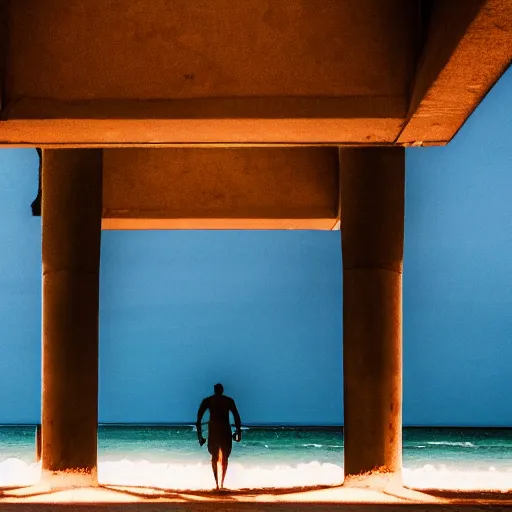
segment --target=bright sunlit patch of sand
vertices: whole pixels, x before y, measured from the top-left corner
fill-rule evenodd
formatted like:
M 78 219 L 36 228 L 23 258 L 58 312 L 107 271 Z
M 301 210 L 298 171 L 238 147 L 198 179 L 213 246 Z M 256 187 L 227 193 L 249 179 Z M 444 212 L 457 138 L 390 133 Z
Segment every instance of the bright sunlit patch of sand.
M 211 489 L 215 486 L 210 463 L 182 464 L 153 463 L 145 461 L 134 462 L 127 460 L 112 462 L 106 461 L 100 462 L 98 473 L 100 482 L 106 484 L 156 487 L 172 489 L 188 489 L 192 490 Z M 258 488 L 284 488 L 323 485 L 339 485 L 343 480 L 343 470 L 341 466 L 316 462 L 294 465 L 260 466 L 248 466 L 234 462 L 229 465 L 225 486 L 230 489 Z M 428 465 L 415 469 L 404 468 L 404 484 L 419 489 L 478 490 L 492 490 L 505 491 L 512 490 L 512 463 L 510 468 L 494 469 L 491 465 L 487 471 L 466 469 L 458 470 L 441 466 Z M 29 485 L 38 482 L 40 475 L 40 464 L 29 464 L 17 459 L 8 459 L 0 462 L 0 486 L 21 485 Z

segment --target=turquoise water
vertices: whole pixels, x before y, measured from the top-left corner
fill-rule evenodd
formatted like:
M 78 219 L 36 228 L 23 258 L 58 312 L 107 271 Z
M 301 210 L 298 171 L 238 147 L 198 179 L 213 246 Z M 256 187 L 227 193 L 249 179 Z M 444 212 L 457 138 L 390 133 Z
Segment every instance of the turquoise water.
M 512 488 L 512 429 L 492 429 L 405 428 L 403 434 L 403 460 L 405 481 L 419 487 L 472 488 Z M 198 485 L 196 475 L 205 487 L 210 480 L 209 456 L 205 447 L 199 447 L 194 426 L 100 426 L 98 447 L 100 480 L 107 482 L 157 484 L 168 487 L 191 487 Z M 262 428 L 254 427 L 244 430 L 242 443 L 234 443 L 230 463 L 233 486 L 252 485 L 300 485 L 307 483 L 335 483 L 343 480 L 343 438 L 341 430 L 293 428 L 286 427 Z M 30 426 L 0 426 L 0 485 L 35 477 L 38 465 L 34 464 L 35 452 L 35 428 Z

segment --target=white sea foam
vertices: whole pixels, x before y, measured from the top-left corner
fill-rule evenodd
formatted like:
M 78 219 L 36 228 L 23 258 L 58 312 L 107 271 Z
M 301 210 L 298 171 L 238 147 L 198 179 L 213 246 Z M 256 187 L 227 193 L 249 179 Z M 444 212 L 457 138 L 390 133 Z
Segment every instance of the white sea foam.
M 10 458 L 0 462 L 0 486 L 21 485 L 36 483 L 40 476 L 40 464 L 28 464 L 16 458 Z
M 154 463 L 146 461 L 134 462 L 127 460 L 113 462 L 105 461 L 99 463 L 99 481 L 106 484 L 149 486 L 174 489 L 212 489 L 211 464 L 200 463 L 180 464 Z M 234 462 L 230 464 L 226 480 L 226 486 L 231 489 L 265 487 L 291 487 L 341 483 L 343 479 L 343 467 L 332 464 L 313 462 L 292 466 L 288 465 L 264 466 L 247 466 Z M 512 490 L 512 463 L 510 467 L 497 469 L 491 465 L 487 470 L 454 469 L 439 465 L 427 465 L 414 469 L 404 468 L 404 480 L 407 485 L 418 489 L 427 488 L 469 490 Z M 26 485 L 36 483 L 40 474 L 40 464 L 31 464 L 12 458 L 0 462 L 0 486 Z
M 99 463 L 98 474 L 100 482 L 106 484 L 148 486 L 177 489 L 211 489 L 213 482 L 211 465 L 202 463 L 179 464 L 153 463 L 146 461 L 133 462 L 125 459 L 120 461 L 112 462 L 107 461 Z M 291 487 L 341 483 L 343 479 L 343 469 L 333 464 L 314 462 L 293 466 L 278 465 L 274 467 L 266 466 L 257 466 L 247 467 L 233 461 L 229 466 L 225 484 L 229 488 L 233 489 L 263 487 Z M 28 464 L 17 459 L 8 459 L 0 463 L 0 486 L 33 484 L 38 480 L 40 472 L 40 464 Z
M 308 443 L 306 444 L 302 444 L 303 447 L 311 447 L 320 448 L 324 445 L 320 444 L 312 443 Z
M 458 442 L 438 441 L 434 441 L 432 442 L 428 442 L 426 443 L 430 445 L 443 446 L 466 447 L 469 448 L 476 448 L 476 447 L 473 443 L 469 442 Z
M 427 464 L 420 468 L 412 469 L 404 469 L 404 482 L 411 487 L 419 489 L 471 490 L 485 490 L 512 491 L 512 465 L 508 468 L 498 471 L 492 465 L 486 470 L 457 470 L 441 466 L 436 466 Z

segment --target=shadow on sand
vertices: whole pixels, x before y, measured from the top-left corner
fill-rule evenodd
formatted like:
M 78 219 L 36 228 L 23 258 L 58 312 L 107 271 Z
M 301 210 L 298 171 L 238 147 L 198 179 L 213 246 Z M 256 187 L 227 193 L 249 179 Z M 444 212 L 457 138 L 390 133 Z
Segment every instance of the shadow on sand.
M 487 503 L 496 502 L 509 502 L 512 506 L 512 491 L 500 492 L 502 491 L 466 491 L 462 490 L 458 491 L 430 489 L 423 489 L 415 492 L 420 492 L 425 495 L 440 499 L 445 500 L 451 503 L 478 502 L 483 502 Z M 512 486 L 512 478 L 511 480 L 511 488 Z
M 13 486 L 0 488 L 0 508 L 2 512 L 27 511 L 93 511 L 97 512 L 118 511 L 134 512 L 145 511 L 151 512 L 189 510 L 210 510 L 215 511 L 252 510 L 263 511 L 314 510 L 318 512 L 326 510 L 344 510 L 348 512 L 374 512 L 378 509 L 387 512 L 407 509 L 416 512 L 422 511 L 445 512 L 449 510 L 460 510 L 459 505 L 463 505 L 467 512 L 477 512 L 489 510 L 512 510 L 512 492 L 486 491 L 473 491 L 417 490 L 405 487 L 392 490 L 378 490 L 363 489 L 355 500 L 350 490 L 341 486 L 317 486 L 280 489 L 268 488 L 210 491 L 174 490 L 156 487 L 101 485 L 95 488 L 85 489 L 96 494 L 92 500 L 82 501 L 71 498 L 54 500 L 51 495 L 75 489 L 52 488 L 37 486 Z M 41 499 L 30 500 L 33 496 Z M 397 501 L 389 502 L 390 497 Z
M 0 487 L 0 499 L 5 498 L 18 498 L 22 499 L 53 494 L 62 491 L 63 489 L 56 488 L 52 488 L 36 486 L 12 486 L 8 487 Z
M 158 487 L 138 486 L 130 486 L 100 485 L 101 488 L 139 498 L 150 500 L 167 499 L 165 500 L 201 501 L 234 501 L 239 502 L 238 498 L 243 498 L 248 499 L 263 495 L 280 496 L 291 494 L 305 493 L 318 490 L 339 488 L 340 486 L 323 485 L 323 486 L 298 487 L 288 488 L 268 488 L 246 489 L 228 490 L 230 489 L 216 490 L 172 490 Z

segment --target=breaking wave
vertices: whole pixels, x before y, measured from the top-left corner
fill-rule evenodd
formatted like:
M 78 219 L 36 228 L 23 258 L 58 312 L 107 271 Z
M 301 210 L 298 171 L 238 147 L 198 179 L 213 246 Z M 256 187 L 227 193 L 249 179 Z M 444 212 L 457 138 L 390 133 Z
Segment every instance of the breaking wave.
M 460 447 L 470 448 L 474 448 L 478 447 L 474 444 L 470 442 L 458 442 L 438 441 L 431 441 L 433 442 L 428 442 L 426 443 L 430 445 L 441 446 L 447 446 Z

